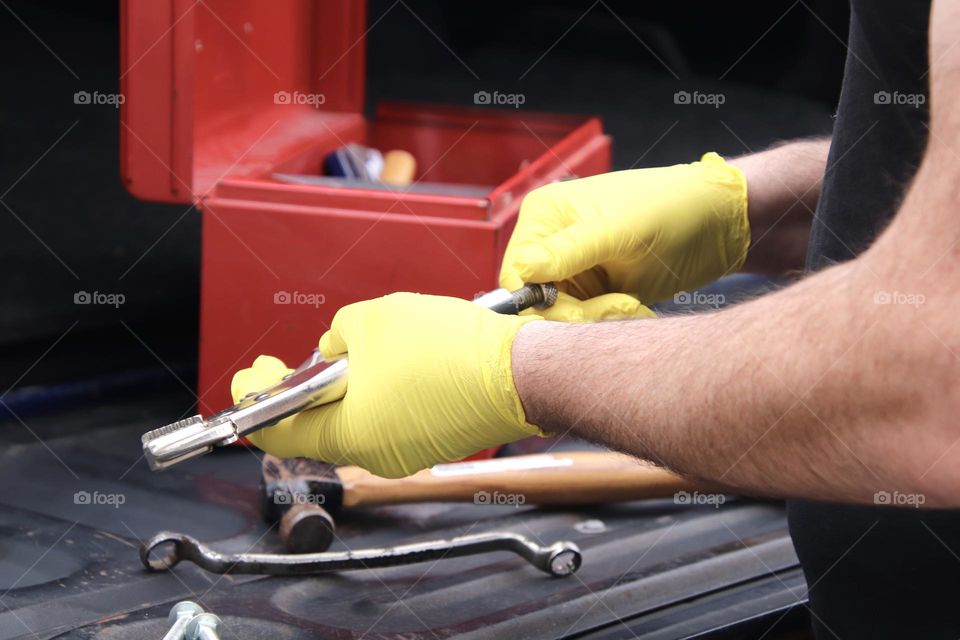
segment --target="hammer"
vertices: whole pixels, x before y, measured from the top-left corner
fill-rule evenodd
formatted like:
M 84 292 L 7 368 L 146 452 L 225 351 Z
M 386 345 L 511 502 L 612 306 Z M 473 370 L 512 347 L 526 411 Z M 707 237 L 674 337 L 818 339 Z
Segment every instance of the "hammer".
M 669 471 L 627 455 L 611 452 L 569 452 L 527 455 L 438 465 L 401 479 L 383 479 L 355 466 L 339 466 L 305 458 L 281 459 L 265 454 L 262 467 L 263 513 L 267 523 L 279 522 L 280 537 L 289 551 L 295 553 L 314 553 L 327 550 L 334 539 L 334 515 L 344 508 L 432 502 L 460 502 L 486 504 L 580 505 L 670 497 L 681 491 L 707 490 L 703 484 L 696 484 Z

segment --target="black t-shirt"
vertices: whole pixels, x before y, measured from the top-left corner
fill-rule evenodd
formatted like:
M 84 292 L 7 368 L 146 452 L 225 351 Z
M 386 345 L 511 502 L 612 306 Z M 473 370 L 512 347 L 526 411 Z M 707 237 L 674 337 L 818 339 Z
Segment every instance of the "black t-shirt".
M 929 1 L 893 0 L 853 0 L 844 83 L 823 188 L 813 227 L 807 261 L 809 271 L 851 258 L 866 248 L 894 214 L 919 163 L 926 143 Z M 859 507 L 792 501 L 788 505 L 790 530 L 809 585 L 813 623 L 819 638 L 960 638 L 960 512 L 909 508 Z

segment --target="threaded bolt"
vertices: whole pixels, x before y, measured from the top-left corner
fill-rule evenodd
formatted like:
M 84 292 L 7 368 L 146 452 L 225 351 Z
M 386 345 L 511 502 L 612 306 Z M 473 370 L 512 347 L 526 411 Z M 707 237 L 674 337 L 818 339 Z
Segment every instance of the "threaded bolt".
M 162 640 L 183 640 L 186 628 L 191 619 L 205 611 L 199 605 L 191 601 L 181 601 L 173 606 L 168 616 L 168 622 L 172 625 Z
M 192 618 L 189 622 L 186 629 L 185 636 L 186 640 L 221 640 L 218 631 L 222 624 L 219 617 L 211 613 L 203 613 Z

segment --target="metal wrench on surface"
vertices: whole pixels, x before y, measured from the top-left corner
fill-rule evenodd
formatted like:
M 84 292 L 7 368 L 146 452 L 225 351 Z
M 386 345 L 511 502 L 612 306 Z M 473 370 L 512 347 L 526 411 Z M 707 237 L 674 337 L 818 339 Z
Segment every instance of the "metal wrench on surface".
M 306 409 L 339 400 L 345 395 L 347 387 L 347 360 L 343 359 L 331 364 L 325 361 L 316 349 L 310 357 L 295 370 L 275 385 L 246 397 L 236 404 L 207 418 L 197 415 L 142 434 L 143 453 L 153 471 L 164 470 L 174 465 L 209 452 L 216 446 L 223 446 L 235 442 L 242 436 L 270 425 Z M 497 289 L 474 299 L 475 303 L 502 314 L 517 314 L 530 307 L 545 308 L 551 306 L 557 299 L 557 288 L 552 284 L 529 284 L 515 291 Z
M 141 561 L 147 569 L 154 571 L 169 570 L 183 560 L 192 562 L 208 571 L 219 574 L 253 574 L 287 576 L 296 576 L 346 570 L 382 568 L 497 551 L 508 551 L 517 554 L 542 571 L 556 577 L 570 576 L 581 566 L 582 555 L 576 544 L 566 541 L 559 541 L 547 546 L 537 544 L 525 536 L 509 532 L 501 532 L 467 535 L 453 538 L 381 548 L 371 548 L 353 551 L 298 554 L 239 553 L 231 554 L 217 552 L 185 534 L 164 531 L 158 533 L 141 545 L 140 553 Z

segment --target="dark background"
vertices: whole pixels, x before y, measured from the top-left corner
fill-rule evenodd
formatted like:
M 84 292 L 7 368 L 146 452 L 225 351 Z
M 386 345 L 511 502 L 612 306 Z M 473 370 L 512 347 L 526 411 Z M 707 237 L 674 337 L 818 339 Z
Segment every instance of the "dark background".
M 56 384 L 63 402 L 115 392 L 127 383 L 188 391 L 193 382 L 197 343 L 201 217 L 183 206 L 140 202 L 125 192 L 118 178 L 118 111 L 108 105 L 74 105 L 75 91 L 118 91 L 118 2 L 1 2 L 4 87 L 0 95 L 0 263 L 6 276 L 0 295 L 0 399 L 29 414 L 59 396 L 33 395 L 30 387 Z M 520 91 L 527 97 L 522 109 L 600 114 L 614 139 L 616 169 L 690 161 L 709 149 L 734 156 L 783 139 L 828 132 L 841 78 L 846 28 L 846 2 L 685 3 L 548 1 L 455 3 L 376 0 L 369 2 L 368 109 L 383 98 L 470 104 L 476 90 Z M 724 92 L 724 108 L 678 108 L 670 98 L 675 91 Z M 127 301 L 119 308 L 73 304 L 77 291 L 122 293 Z M 86 387 L 62 386 L 79 381 Z

